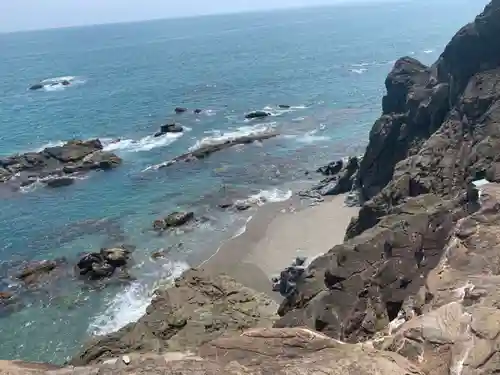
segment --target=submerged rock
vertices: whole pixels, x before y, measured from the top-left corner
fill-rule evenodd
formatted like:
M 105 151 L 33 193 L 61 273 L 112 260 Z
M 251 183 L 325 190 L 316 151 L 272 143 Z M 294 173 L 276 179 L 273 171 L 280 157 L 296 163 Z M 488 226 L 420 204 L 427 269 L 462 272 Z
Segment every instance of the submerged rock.
M 280 104 L 279 106 L 278 104 L 278 108 L 283 109 L 289 109 L 292 107 L 289 105 Z
M 152 227 L 156 230 L 165 230 L 171 228 L 179 227 L 186 224 L 194 219 L 194 212 L 174 212 L 170 214 L 166 217 L 167 218 L 155 220 Z
M 40 261 L 42 262 L 33 263 L 27 266 L 17 275 L 17 279 L 22 280 L 25 284 L 30 285 L 39 284 L 45 281 L 58 266 L 61 262 L 45 260 L 47 261 Z
M 38 84 L 35 84 L 29 87 L 29 90 L 33 90 L 33 91 L 42 89 L 44 88 L 44 84 L 40 83 L 36 83 Z
M 153 136 L 158 137 L 168 133 L 179 133 L 184 131 L 183 127 L 174 123 L 170 123 L 172 124 L 167 124 L 163 125 L 160 127 L 160 131 Z
M 187 108 L 181 107 L 176 107 L 174 110 L 175 113 L 178 114 L 185 113 L 187 110 Z
M 44 181 L 47 186 L 53 188 L 62 187 L 72 185 L 75 181 L 75 179 L 71 177 L 55 177 Z
M 199 114 L 203 112 L 203 110 L 201 109 L 196 109 L 192 112 L 194 112 L 194 114 Z
M 248 119 L 254 119 L 263 118 L 267 117 L 271 115 L 271 113 L 263 111 L 254 111 L 245 115 L 245 118 Z

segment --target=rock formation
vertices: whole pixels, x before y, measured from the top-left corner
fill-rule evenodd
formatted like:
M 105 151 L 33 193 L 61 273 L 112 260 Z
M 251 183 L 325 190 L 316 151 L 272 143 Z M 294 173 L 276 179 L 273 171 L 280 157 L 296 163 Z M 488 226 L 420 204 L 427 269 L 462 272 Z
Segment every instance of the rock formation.
M 256 293 L 224 275 L 212 276 L 199 270 L 193 269 L 188 271 L 170 288 L 158 291 L 145 315 L 136 322 L 132 323 L 115 333 L 103 337 L 99 337 L 87 344 L 81 352 L 72 359 L 71 364 L 82 365 L 98 362 L 104 359 L 130 352 L 149 352 L 160 353 L 171 351 L 195 350 L 200 346 L 222 335 L 239 332 L 252 327 L 270 327 L 275 319 L 276 304 L 267 297 Z
M 486 185 L 478 195 L 471 187 L 472 180 L 485 178 L 500 183 L 500 148 L 498 126 L 500 115 L 500 46 L 497 36 L 500 29 L 500 1 L 493 0 L 474 21 L 459 31 L 433 66 L 427 67 L 410 57 L 398 60 L 386 81 L 387 94 L 382 102 L 383 114 L 373 125 L 368 146 L 362 160 L 356 182 L 364 201 L 358 217 L 348 228 L 345 242 L 314 261 L 296 285 L 296 293 L 283 302 L 279 311 L 282 316 L 275 326 L 307 326 L 333 337 L 352 342 L 370 341 L 380 348 L 397 352 L 420 366 L 425 373 L 434 375 L 455 374 L 468 375 L 493 374 L 499 371 L 496 347 L 498 328 L 496 312 L 499 303 L 494 286 L 498 272 L 495 249 L 498 245 L 496 224 L 500 205 L 496 184 Z
M 178 156 L 171 160 L 156 166 L 160 168 L 171 166 L 178 162 L 189 162 L 205 158 L 216 152 L 242 144 L 250 144 L 257 141 L 260 141 L 276 137 L 280 133 L 270 128 L 269 131 L 253 134 L 240 136 L 217 143 L 205 145 L 194 150 Z
M 103 151 L 103 146 L 99 139 L 86 141 L 72 140 L 61 146 L 49 147 L 39 152 L 29 152 L 0 159 L 0 183 L 5 183 L 15 188 L 29 185 L 37 181 L 41 181 L 51 187 L 67 186 L 73 182 L 75 176 L 79 174 L 98 169 L 105 170 L 111 169 L 121 164 L 122 160 L 115 154 Z

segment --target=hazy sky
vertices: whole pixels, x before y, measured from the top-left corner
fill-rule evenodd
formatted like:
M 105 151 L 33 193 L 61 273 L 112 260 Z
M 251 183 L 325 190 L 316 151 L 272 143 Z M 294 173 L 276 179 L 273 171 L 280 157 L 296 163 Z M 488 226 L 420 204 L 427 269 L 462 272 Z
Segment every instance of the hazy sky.
M 167 18 L 194 15 L 243 11 L 328 4 L 359 1 L 371 2 L 376 0 L 0 0 L 0 32 L 31 29 L 38 29 L 77 25 L 106 23 L 159 18 Z

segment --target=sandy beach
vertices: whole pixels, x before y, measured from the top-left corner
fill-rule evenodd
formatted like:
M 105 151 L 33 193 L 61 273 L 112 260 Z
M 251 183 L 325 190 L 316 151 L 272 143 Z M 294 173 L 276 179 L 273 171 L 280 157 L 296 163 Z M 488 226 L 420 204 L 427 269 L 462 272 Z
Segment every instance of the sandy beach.
M 298 199 L 294 198 L 286 202 L 265 206 L 259 209 L 248 224 L 245 233 L 223 244 L 217 253 L 201 265 L 210 272 L 219 273 L 227 273 L 242 283 L 258 291 L 276 296 L 271 290 L 271 278 L 278 274 L 294 260 L 296 256 L 305 256 L 309 261 L 331 249 L 334 245 L 342 243 L 346 229 L 352 217 L 357 215 L 358 208 L 344 206 L 345 195 L 341 195 L 329 198 L 317 206 L 301 208 Z

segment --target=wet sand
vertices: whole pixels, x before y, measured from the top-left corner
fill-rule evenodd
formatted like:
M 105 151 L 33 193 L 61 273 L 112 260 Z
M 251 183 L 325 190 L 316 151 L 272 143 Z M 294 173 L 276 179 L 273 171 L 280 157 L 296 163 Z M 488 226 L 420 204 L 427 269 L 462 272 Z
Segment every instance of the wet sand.
M 345 195 L 335 196 L 318 205 L 310 207 L 301 207 L 300 201 L 295 197 L 288 201 L 276 204 L 267 205 L 259 209 L 248 224 L 245 233 L 228 241 L 221 246 L 216 254 L 202 264 L 207 271 L 215 273 L 226 273 L 245 285 L 258 291 L 277 297 L 271 290 L 271 278 L 278 275 L 286 267 L 290 265 L 297 255 L 308 257 L 308 262 L 331 249 L 335 245 L 343 242 L 345 231 L 352 217 L 357 215 L 358 208 L 344 206 Z

